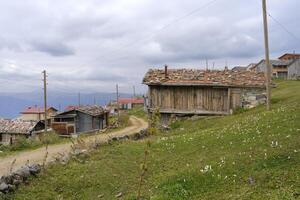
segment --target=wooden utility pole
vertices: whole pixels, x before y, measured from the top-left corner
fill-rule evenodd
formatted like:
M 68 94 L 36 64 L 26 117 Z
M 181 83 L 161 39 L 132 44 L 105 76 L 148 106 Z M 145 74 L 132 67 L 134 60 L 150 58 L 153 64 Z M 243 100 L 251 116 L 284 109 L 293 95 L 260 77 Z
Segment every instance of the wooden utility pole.
M 135 86 L 133 86 L 133 98 L 135 98 L 136 97 Z
M 96 105 L 96 96 L 94 96 L 94 105 Z
M 44 133 L 47 134 L 48 121 L 47 120 L 47 77 L 46 70 L 45 70 L 41 73 L 43 73 L 43 77 L 44 89 L 44 122 L 45 126 Z
M 79 91 L 78 96 L 78 106 L 82 105 L 81 104 L 81 95 Z
M 120 114 L 119 109 L 120 109 L 119 102 L 119 88 L 117 83 L 116 86 L 116 93 L 117 107 L 118 121 L 119 121 Z
M 271 89 L 270 85 L 271 79 L 271 67 L 269 57 L 269 49 L 268 32 L 267 14 L 266 0 L 262 0 L 263 15 L 264 33 L 265 54 L 266 66 L 265 72 L 266 82 L 267 101 L 267 110 L 270 110 L 271 106 Z
M 208 59 L 206 57 L 206 70 L 208 70 Z

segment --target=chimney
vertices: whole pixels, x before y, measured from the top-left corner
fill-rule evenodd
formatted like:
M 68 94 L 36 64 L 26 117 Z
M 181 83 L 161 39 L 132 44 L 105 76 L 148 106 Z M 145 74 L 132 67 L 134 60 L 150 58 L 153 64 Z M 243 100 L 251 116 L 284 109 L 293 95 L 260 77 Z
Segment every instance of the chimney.
M 165 73 L 164 71 L 165 75 L 165 79 L 169 78 L 168 77 L 168 67 L 169 66 L 165 65 Z

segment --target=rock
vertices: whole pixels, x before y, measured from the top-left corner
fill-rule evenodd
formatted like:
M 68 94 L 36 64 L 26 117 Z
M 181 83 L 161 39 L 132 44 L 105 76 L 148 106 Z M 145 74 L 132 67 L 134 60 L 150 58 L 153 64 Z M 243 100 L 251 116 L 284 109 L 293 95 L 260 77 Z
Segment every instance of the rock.
M 30 174 L 35 175 L 39 173 L 40 173 L 41 169 L 41 166 L 38 164 L 30 164 L 32 165 L 28 165 L 28 167 Z
M 11 184 L 13 181 L 13 176 L 9 175 L 7 176 L 2 176 L 0 180 L 0 184 L 3 182 L 7 184 Z
M 4 193 L 8 193 L 9 189 L 9 185 L 3 182 L 0 184 L 0 192 Z
M 122 197 L 123 193 L 122 195 L 122 192 L 119 193 L 114 197 L 118 198 Z
M 18 175 L 22 177 L 24 178 L 22 179 L 25 179 L 29 177 L 31 175 L 30 170 L 28 166 L 25 166 L 13 173 L 13 175 Z
M 100 198 L 103 198 L 104 196 L 105 195 L 101 194 L 96 197 Z

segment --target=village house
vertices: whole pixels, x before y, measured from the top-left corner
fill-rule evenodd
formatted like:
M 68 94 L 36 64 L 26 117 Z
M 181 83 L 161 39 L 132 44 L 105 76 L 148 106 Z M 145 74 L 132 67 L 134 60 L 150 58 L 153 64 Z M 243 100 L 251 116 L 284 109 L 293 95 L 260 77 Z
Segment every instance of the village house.
M 126 110 L 131 109 L 138 107 L 143 107 L 144 105 L 144 98 L 119 98 L 118 104 L 119 104 L 120 109 Z
M 52 127 L 55 132 L 61 135 L 75 135 L 80 133 L 89 132 L 100 130 L 106 128 L 108 125 L 109 111 L 100 106 L 96 105 L 83 105 L 81 106 L 76 106 L 66 111 L 59 113 L 53 117 Z
M 299 79 L 300 76 L 299 71 L 300 65 L 299 61 L 300 57 L 300 54 L 291 54 L 287 53 L 274 60 L 270 60 L 270 63 L 272 67 L 272 78 L 289 79 Z M 264 59 L 252 68 L 253 69 L 258 72 L 265 72 L 266 68 L 266 63 Z
M 234 71 L 246 71 L 247 70 L 247 66 L 236 66 L 231 69 Z
M 26 121 L 37 121 L 44 120 L 45 116 L 45 112 L 43 107 L 40 107 L 35 105 L 35 106 L 24 108 L 26 109 L 19 114 L 21 114 L 18 118 L 18 119 Z M 51 118 L 55 115 L 56 115 L 58 110 L 53 107 L 48 107 L 47 110 L 47 117 L 48 123 L 50 126 L 51 122 Z
M 43 122 L 39 121 L 30 121 L 16 120 L 4 119 L 0 119 L 0 144 L 7 145 L 12 144 L 16 141 L 21 138 L 33 138 L 45 128 L 45 126 Z
M 264 73 L 260 73 L 248 71 L 239 71 L 225 70 L 221 71 L 213 70 L 185 69 L 168 69 L 166 65 L 165 70 L 155 69 L 150 69 L 146 74 L 143 80 L 144 84 L 148 85 L 148 111 L 151 112 L 158 107 L 161 115 L 162 122 L 167 124 L 171 118 L 178 116 L 207 115 L 226 115 L 232 113 L 233 110 L 241 107 L 250 108 L 266 102 L 265 89 L 265 78 Z

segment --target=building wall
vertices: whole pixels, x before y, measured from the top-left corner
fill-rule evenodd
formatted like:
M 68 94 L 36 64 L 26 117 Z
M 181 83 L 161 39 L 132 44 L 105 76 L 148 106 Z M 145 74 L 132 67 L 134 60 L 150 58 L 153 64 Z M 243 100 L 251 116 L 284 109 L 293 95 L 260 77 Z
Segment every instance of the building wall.
M 44 120 L 44 113 L 22 113 L 20 117 L 19 118 L 26 121 L 31 121 L 29 120 L 35 121 Z M 49 119 L 56 114 L 56 111 L 52 110 L 54 109 L 49 109 L 51 110 L 48 110 L 47 115 L 47 119 Z
M 150 86 L 149 93 L 149 105 L 150 111 L 155 108 L 159 107 L 161 114 L 161 124 L 167 124 L 174 119 L 179 116 L 191 115 L 220 114 L 227 114 L 232 113 L 235 109 L 242 108 L 251 108 L 266 102 L 266 96 L 265 89 L 257 88 L 215 88 L 209 87 L 205 88 L 201 87 L 157 87 Z M 175 112 L 165 112 L 165 110 L 170 110 Z M 178 111 L 185 111 L 183 112 L 176 112 Z M 228 105 L 228 100 L 230 102 Z
M 300 78 L 300 60 L 297 60 L 293 62 L 288 68 L 288 79 L 295 80 L 299 80 Z
M 26 136 L 22 134 L 14 134 L 4 133 L 0 133 L 1 136 L 0 137 L 1 140 L 0 141 L 1 144 L 5 145 L 9 145 L 15 143 L 18 139 L 22 138 L 26 138 Z
M 286 79 L 288 75 L 288 71 L 287 66 L 272 66 L 272 77 L 277 78 Z M 262 62 L 257 65 L 256 70 L 258 72 L 265 72 L 266 68 L 266 66 L 265 62 Z
M 77 113 L 76 122 L 76 131 L 77 133 L 89 131 L 93 130 L 97 130 L 105 128 L 107 123 L 105 122 L 104 115 L 96 117 L 91 116 L 87 114 L 80 112 Z
M 150 86 L 149 95 L 149 104 L 150 108 L 154 109 L 158 107 L 162 110 L 176 111 L 191 112 L 210 112 L 208 111 L 217 112 L 228 112 L 228 93 L 227 88 L 198 87 L 192 87 L 182 86 L 184 87 L 176 86 Z

